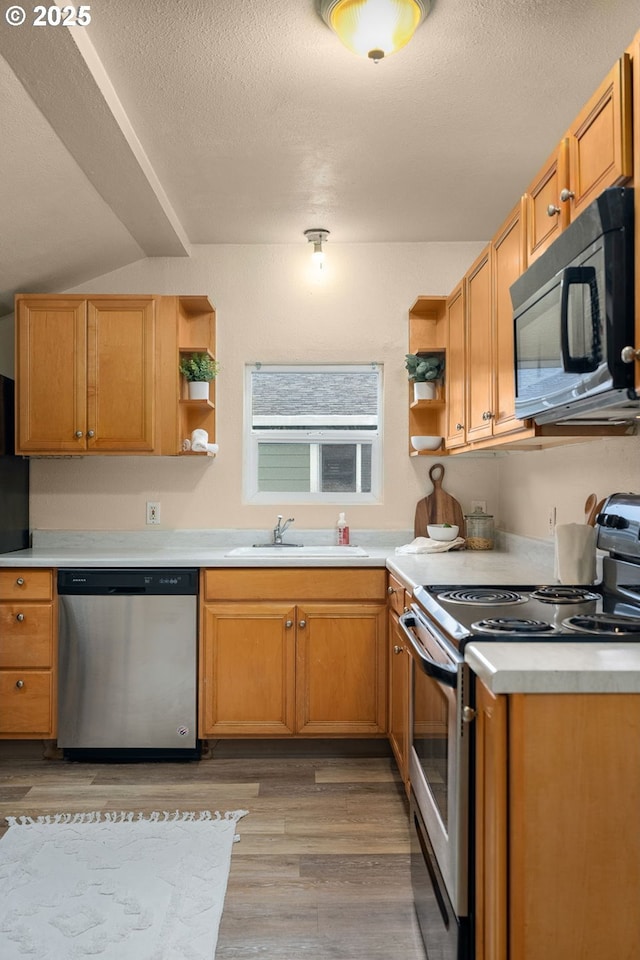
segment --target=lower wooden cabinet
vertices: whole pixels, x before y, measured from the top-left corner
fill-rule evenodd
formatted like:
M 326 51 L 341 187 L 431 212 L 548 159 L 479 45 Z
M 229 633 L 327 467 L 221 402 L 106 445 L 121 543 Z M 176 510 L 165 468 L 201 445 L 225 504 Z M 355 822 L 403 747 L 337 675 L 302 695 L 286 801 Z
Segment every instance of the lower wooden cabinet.
M 389 618 L 389 639 L 388 736 L 405 789 L 408 797 L 410 790 L 409 767 L 409 742 L 410 736 L 409 719 L 409 704 L 412 662 L 402 633 L 397 614 L 390 611 Z
M 640 913 L 637 902 L 640 885 L 640 829 L 637 818 L 640 799 L 640 694 L 523 694 L 494 697 L 481 683 L 477 684 L 476 827 L 476 960 L 592 960 L 636 956 L 640 937 Z
M 381 570 L 308 570 L 222 569 L 204 571 L 200 660 L 200 710 L 199 735 L 204 738 L 226 736 L 360 736 L 386 733 L 385 571 Z
M 57 629 L 56 601 L 53 595 L 53 575 L 51 570 L 33 569 L 2 569 L 0 573 L 0 739 L 55 738 L 57 717 L 57 647 L 56 643 Z

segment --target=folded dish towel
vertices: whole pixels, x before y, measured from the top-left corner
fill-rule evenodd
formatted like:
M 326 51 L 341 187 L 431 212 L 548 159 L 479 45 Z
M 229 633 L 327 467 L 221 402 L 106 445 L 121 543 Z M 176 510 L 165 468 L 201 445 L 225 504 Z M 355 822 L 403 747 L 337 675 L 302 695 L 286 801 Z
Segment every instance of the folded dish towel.
M 570 523 L 555 526 L 555 577 L 561 584 L 592 584 L 596 578 L 596 542 L 597 532 L 595 528 L 587 524 Z
M 459 549 L 464 546 L 465 542 L 464 538 L 458 537 L 450 541 L 440 541 L 425 537 L 417 537 L 411 543 L 394 548 L 396 554 L 415 554 L 445 552 L 451 550 Z

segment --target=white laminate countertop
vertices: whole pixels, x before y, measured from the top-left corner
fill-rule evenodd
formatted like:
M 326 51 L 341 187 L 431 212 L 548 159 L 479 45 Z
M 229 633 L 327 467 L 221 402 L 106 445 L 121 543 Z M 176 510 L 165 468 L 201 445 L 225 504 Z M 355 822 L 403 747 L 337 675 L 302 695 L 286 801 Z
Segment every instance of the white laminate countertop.
M 640 693 L 640 643 L 587 641 L 564 642 L 556 641 L 518 643 L 477 641 L 467 645 L 465 649 L 465 660 L 473 671 L 494 694 L 528 693 L 539 694 L 595 693 L 606 694 L 617 693 L 621 694 Z
M 388 568 L 410 591 L 423 584 L 492 585 L 542 584 L 555 582 L 553 543 L 501 534 L 499 548 L 491 551 L 454 551 L 431 554 L 396 554 L 395 547 L 413 540 L 411 531 L 352 531 L 352 544 L 360 545 L 368 552 L 366 557 L 317 556 L 265 557 L 227 556 L 232 548 L 265 541 L 265 530 L 234 530 L 77 532 L 35 531 L 33 548 L 0 555 L 0 568 L 64 567 L 218 567 L 241 568 L 282 567 L 351 567 Z M 640 643 L 548 642 L 511 643 L 478 641 L 467 645 L 464 659 L 493 693 L 640 693 Z M 333 544 L 333 531 L 295 530 L 294 542 Z
M 349 556 L 338 553 L 323 557 L 300 554 L 247 557 L 228 555 L 234 548 L 268 540 L 265 531 L 235 530 L 110 532 L 104 531 L 80 532 L 34 531 L 32 548 L 0 555 L 0 567 L 181 567 L 379 567 L 387 567 L 411 590 L 418 585 L 430 583 L 485 584 L 553 583 L 553 544 L 516 537 L 505 537 L 501 548 L 490 551 L 455 551 L 416 555 L 395 554 L 396 546 L 410 542 L 414 536 L 408 531 L 352 531 L 351 544 L 362 546 L 368 556 Z M 294 529 L 291 538 L 294 543 L 329 545 L 333 542 L 331 531 Z

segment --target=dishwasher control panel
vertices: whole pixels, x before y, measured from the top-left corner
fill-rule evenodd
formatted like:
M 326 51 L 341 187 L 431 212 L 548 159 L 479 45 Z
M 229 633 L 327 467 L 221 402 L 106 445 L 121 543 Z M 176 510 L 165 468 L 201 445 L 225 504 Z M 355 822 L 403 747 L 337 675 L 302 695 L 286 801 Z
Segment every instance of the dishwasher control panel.
M 194 568 L 159 568 L 155 569 L 121 568 L 97 568 L 93 569 L 59 569 L 58 574 L 58 595 L 65 595 L 198 595 L 198 570 Z

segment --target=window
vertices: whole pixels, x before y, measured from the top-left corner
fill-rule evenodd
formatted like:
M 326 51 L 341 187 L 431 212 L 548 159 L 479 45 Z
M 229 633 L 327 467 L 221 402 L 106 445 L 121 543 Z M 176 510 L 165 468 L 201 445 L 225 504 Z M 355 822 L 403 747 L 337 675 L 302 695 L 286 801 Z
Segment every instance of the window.
M 246 366 L 245 393 L 245 497 L 253 502 L 278 503 L 285 499 L 289 502 L 377 502 L 380 497 L 381 452 L 382 368 L 377 364 L 256 365 Z

